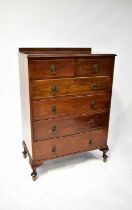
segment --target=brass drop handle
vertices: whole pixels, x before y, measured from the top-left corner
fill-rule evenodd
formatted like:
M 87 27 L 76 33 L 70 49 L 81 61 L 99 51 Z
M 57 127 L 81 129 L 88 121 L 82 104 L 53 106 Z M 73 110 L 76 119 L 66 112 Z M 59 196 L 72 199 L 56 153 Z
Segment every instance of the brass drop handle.
M 52 127 L 52 132 L 55 132 L 56 130 L 56 126 L 54 124 Z
M 90 145 L 93 143 L 93 139 L 90 137 L 88 141 L 88 145 L 89 143 Z
M 96 120 L 92 119 L 90 121 L 90 127 L 93 127 L 91 128 L 95 127 L 95 121 Z
M 57 90 L 57 89 L 56 85 L 52 85 L 51 90 L 52 95 L 55 95 Z
M 53 145 L 52 150 L 53 153 L 56 152 L 56 146 L 54 146 Z
M 51 67 L 51 71 L 50 71 L 52 75 L 55 75 L 57 72 L 57 68 L 55 64 L 52 64 Z
M 96 107 L 96 101 L 94 99 L 91 103 L 91 108 L 95 109 Z
M 93 72 L 96 73 L 98 72 L 98 64 L 94 64 L 93 67 Z
M 97 90 L 97 85 L 95 81 L 92 86 L 92 90 L 95 91 Z
M 56 111 L 56 106 L 54 104 L 51 108 L 53 114 L 54 113 L 55 115 Z

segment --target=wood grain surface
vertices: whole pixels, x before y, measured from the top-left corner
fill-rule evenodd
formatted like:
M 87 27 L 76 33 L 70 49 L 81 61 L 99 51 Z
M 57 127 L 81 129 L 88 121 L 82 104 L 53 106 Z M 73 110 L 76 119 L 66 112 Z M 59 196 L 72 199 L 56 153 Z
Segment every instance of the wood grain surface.
M 110 58 L 103 59 L 105 58 L 100 59 L 94 58 L 96 59 L 77 59 L 77 75 L 80 76 L 105 76 L 109 75 L 112 76 L 114 68 L 114 57 L 110 57 Z
M 35 80 L 31 81 L 31 95 L 33 99 L 39 99 L 49 97 L 72 95 L 83 94 L 85 95 L 93 93 L 94 94 L 103 91 L 111 91 L 112 78 L 110 77 L 105 76 L 103 77 L 94 77 L 84 78 L 86 77 L 80 78 L 72 78 L 60 79 L 40 80 Z
M 108 112 L 103 112 L 101 113 L 92 114 L 86 115 L 82 115 L 70 117 L 56 118 L 57 119 L 42 120 L 36 121 L 33 123 L 34 133 L 34 137 L 33 137 L 35 141 L 47 139 L 52 138 L 80 133 L 82 132 L 86 132 L 93 129 L 96 129 L 104 127 L 107 128 L 108 126 L 108 116 L 109 118 Z
M 97 94 L 86 96 L 65 97 L 59 98 L 53 98 L 42 100 L 32 100 L 32 111 L 33 119 L 36 120 L 46 119 L 55 118 L 59 116 L 72 115 L 88 113 L 93 113 L 101 111 L 109 110 L 111 95 L 110 93 L 105 93 L 103 94 Z
M 61 77 L 65 77 L 70 76 L 68 77 L 74 76 L 76 64 L 76 60 L 74 59 L 44 59 L 42 60 L 36 59 L 32 60 L 29 60 L 29 72 L 30 78 L 38 79 L 39 78 L 52 78 Z
M 81 56 L 81 55 L 86 54 L 86 55 L 91 54 L 91 50 L 93 49 L 89 48 L 19 48 L 19 52 L 21 53 L 28 54 L 28 55 L 35 54 L 35 58 L 38 55 L 44 55 L 48 57 L 48 55 L 52 55 L 53 56 L 59 54 L 63 55 L 64 54 L 68 54 L 66 55 L 72 56 L 78 54 Z
M 60 156 L 68 155 L 73 153 L 86 151 L 96 149 L 98 149 L 102 147 L 106 147 L 107 143 L 107 129 L 101 129 L 97 130 L 85 133 L 81 133 L 81 134 L 64 137 L 47 140 L 43 141 L 33 142 L 34 154 L 34 159 L 37 160 L 42 160 L 53 158 Z

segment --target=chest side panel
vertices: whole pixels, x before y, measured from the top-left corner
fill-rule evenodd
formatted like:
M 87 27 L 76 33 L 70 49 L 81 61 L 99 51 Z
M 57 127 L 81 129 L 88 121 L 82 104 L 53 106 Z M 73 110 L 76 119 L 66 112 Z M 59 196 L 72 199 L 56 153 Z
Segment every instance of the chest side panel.
M 19 70 L 20 86 L 21 104 L 22 119 L 22 123 L 23 139 L 25 141 L 26 145 L 31 157 L 32 157 L 32 143 L 31 126 L 31 117 L 30 102 L 29 85 L 28 65 L 27 57 L 24 55 L 19 54 Z

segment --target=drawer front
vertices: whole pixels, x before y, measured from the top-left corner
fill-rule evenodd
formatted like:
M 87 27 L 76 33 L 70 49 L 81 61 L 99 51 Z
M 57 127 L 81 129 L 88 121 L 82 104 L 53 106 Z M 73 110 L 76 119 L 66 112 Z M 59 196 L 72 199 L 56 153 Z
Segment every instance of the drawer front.
M 41 78 L 46 78 L 44 77 L 51 78 L 57 77 L 70 76 L 74 76 L 75 68 L 75 60 L 73 59 L 49 59 L 43 60 L 39 59 L 41 60 L 30 60 L 29 63 L 29 70 L 30 78 L 36 78 L 34 79 Z
M 102 76 L 111 75 L 113 74 L 114 64 L 114 58 L 107 58 L 103 59 L 78 59 L 77 62 L 77 75 L 80 76 L 100 76 L 98 75 Z
M 60 79 L 46 80 L 35 80 L 31 82 L 31 94 L 33 99 L 38 99 L 48 97 L 60 96 L 67 95 L 73 95 L 82 94 L 86 95 L 91 93 L 95 93 L 93 94 L 103 91 L 111 91 L 112 80 L 111 77 L 91 77 L 89 78 L 69 78 L 58 80 Z
M 55 118 L 58 116 L 68 115 L 81 114 L 92 112 L 96 112 L 104 110 L 108 110 L 110 105 L 111 94 L 107 93 L 105 94 L 96 94 L 88 96 L 82 96 L 70 97 L 66 97 L 58 99 L 54 98 L 43 100 L 33 100 L 32 103 L 32 107 L 33 119 L 38 120 L 51 118 Z
M 108 112 L 102 112 L 104 113 L 99 113 L 87 115 L 74 116 L 72 117 L 59 118 L 47 120 L 34 121 L 33 126 L 34 139 L 35 141 L 47 139 L 52 138 L 80 133 L 82 132 L 86 132 L 90 130 L 104 127 L 107 128 L 108 126 Z
M 53 139 L 43 141 L 33 142 L 34 154 L 34 159 L 37 160 L 48 159 L 66 155 L 78 152 L 86 151 L 95 149 L 99 148 L 104 147 L 107 145 L 107 129 L 100 129 L 98 130 L 71 136 L 64 137 Z

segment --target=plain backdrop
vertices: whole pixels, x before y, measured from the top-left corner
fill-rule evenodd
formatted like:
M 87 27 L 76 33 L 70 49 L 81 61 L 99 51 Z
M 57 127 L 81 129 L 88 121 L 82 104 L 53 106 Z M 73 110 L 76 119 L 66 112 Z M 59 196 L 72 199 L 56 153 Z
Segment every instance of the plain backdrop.
M 132 210 L 132 1 L 130 0 L 28 0 L 0 0 L 0 210 L 63 210 L 106 210 Z M 101 158 L 102 153 L 98 151 L 89 152 L 68 157 L 60 158 L 56 160 L 48 161 L 38 169 L 39 179 L 34 183 L 30 177 L 31 169 L 27 160 L 23 159 L 21 142 L 22 142 L 21 118 L 18 65 L 18 47 L 93 47 L 93 52 L 112 53 L 119 55 L 116 58 L 112 100 L 109 135 L 109 144 L 110 150 L 108 163 L 103 163 Z

